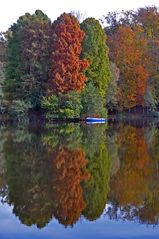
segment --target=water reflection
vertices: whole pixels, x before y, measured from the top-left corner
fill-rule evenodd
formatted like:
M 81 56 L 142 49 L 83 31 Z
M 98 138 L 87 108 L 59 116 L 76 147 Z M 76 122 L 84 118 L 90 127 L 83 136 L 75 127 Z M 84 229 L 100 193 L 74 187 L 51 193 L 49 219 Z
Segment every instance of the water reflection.
M 153 224 L 158 224 L 159 218 L 159 177 L 158 164 L 159 154 L 156 152 L 159 133 L 157 129 L 151 140 L 147 135 L 152 133 L 153 128 L 135 128 L 128 125 L 119 127 L 118 136 L 118 145 L 120 145 L 118 152 L 120 163 L 120 167 L 116 174 L 111 177 L 110 184 L 111 189 L 109 195 L 109 199 L 111 203 L 111 207 L 109 207 L 107 213 L 110 219 L 136 220 L 142 223 Z
M 6 180 L 8 188 L 5 199 L 8 204 L 13 205 L 13 213 L 18 216 L 21 222 L 29 226 L 35 224 L 40 228 L 45 226 L 49 222 L 52 217 L 54 205 L 52 200 L 50 180 L 51 180 L 51 173 L 50 163 L 46 147 L 44 147 L 40 137 L 33 134 L 29 134 L 23 130 L 24 137 L 20 137 L 22 131 L 14 132 L 9 132 L 4 145 L 4 153 L 6 161 Z
M 0 127 L 0 194 L 2 199 L 2 203 L 12 205 L 14 213 L 23 224 L 30 226 L 35 225 L 39 228 L 45 227 L 53 218 L 57 219 L 59 223 L 65 226 L 72 226 L 82 217 L 90 221 L 98 219 L 102 214 L 107 215 L 109 219 L 118 220 L 129 220 L 147 224 L 159 224 L 159 131 L 155 125 L 139 128 L 134 126 L 122 124 L 110 125 L 80 125 L 70 124 L 68 125 L 54 125 L 51 127 L 36 131 L 24 128 L 15 128 Z M 107 202 L 110 207 L 105 208 Z

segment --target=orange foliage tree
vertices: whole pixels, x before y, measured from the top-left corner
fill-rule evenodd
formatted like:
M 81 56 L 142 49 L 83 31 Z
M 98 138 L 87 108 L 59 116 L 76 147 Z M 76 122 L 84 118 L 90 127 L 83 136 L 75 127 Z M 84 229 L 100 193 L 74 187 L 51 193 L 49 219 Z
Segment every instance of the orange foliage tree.
M 158 67 L 159 63 L 159 11 L 157 7 L 154 6 L 150 7 L 142 8 L 138 9 L 135 20 L 143 27 L 145 35 L 147 39 L 148 43 L 148 49 L 150 60 L 150 61 L 147 67 L 148 68 L 150 77 L 149 78 L 149 90 L 155 100 L 155 101 L 159 102 L 159 71 Z
M 73 90 L 77 91 L 83 89 L 86 78 L 83 74 L 83 71 L 87 68 L 88 64 L 87 60 L 81 60 L 80 58 L 81 48 L 81 44 L 84 37 L 84 32 L 80 28 L 79 22 L 75 17 L 70 14 L 63 13 L 53 24 L 52 29 L 53 30 L 52 45 L 53 51 L 51 57 L 51 67 L 49 80 L 50 84 L 49 90 L 58 93 L 66 93 Z
M 143 38 L 143 33 L 141 27 L 137 26 L 133 29 L 128 26 L 120 26 L 116 32 L 113 35 L 109 36 L 108 42 L 110 49 L 110 54 L 111 60 L 115 62 L 117 66 L 120 70 L 120 74 L 119 89 L 120 90 L 119 97 L 119 105 L 122 107 L 129 108 L 133 107 L 137 105 L 143 105 L 144 101 L 143 98 L 145 92 L 147 88 L 147 83 L 148 73 L 145 67 L 146 57 L 146 49 L 147 43 L 144 37 Z
M 85 209 L 85 203 L 83 197 L 83 191 L 80 183 L 84 180 L 88 179 L 88 174 L 85 170 L 85 166 L 87 161 L 85 159 L 85 155 L 82 149 L 72 149 L 72 150 L 62 146 L 59 150 L 57 150 L 54 156 L 53 165 L 53 183 L 54 187 L 53 188 L 55 205 L 56 205 L 54 216 L 59 220 L 59 222 L 66 226 L 72 225 L 77 221 L 80 216 L 81 212 Z

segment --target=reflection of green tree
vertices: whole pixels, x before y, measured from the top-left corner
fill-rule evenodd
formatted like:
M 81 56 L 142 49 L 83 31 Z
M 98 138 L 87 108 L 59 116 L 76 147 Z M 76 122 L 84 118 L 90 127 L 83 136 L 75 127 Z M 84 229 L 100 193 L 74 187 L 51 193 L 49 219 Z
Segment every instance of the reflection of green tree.
M 55 125 L 51 127 L 49 127 L 47 133 L 43 135 L 43 143 L 52 149 L 53 149 L 62 145 L 66 145 L 71 149 L 76 148 L 81 146 L 82 132 L 79 124 L 64 124 L 60 125 Z
M 6 133 L 5 128 L 1 127 L 0 128 L 0 196 L 5 197 L 7 186 L 6 187 L 5 171 L 5 163 L 4 150 L 4 146 L 6 135 Z
M 83 213 L 86 218 L 90 220 L 94 220 L 98 218 L 102 213 L 105 207 L 105 205 L 107 201 L 107 196 L 109 189 L 109 184 L 108 186 L 109 181 L 110 167 L 110 159 L 108 155 L 108 152 L 106 144 L 105 135 L 105 129 L 106 129 L 105 125 L 101 125 L 97 126 L 90 126 L 86 128 L 84 133 L 85 137 L 84 142 L 84 147 L 86 147 L 86 159 L 88 160 L 88 164 L 87 169 L 90 175 L 90 179 L 83 185 L 84 191 L 84 196 L 86 203 L 86 208 Z
M 14 133 L 8 137 L 8 139 L 5 144 L 4 150 L 6 159 L 6 175 L 8 187 L 8 193 L 7 200 L 9 204 L 13 205 L 13 213 L 18 216 L 22 223 L 29 225 L 36 224 L 40 228 L 44 226 L 52 218 L 53 210 L 53 204 L 51 196 L 50 173 L 49 159 L 47 152 L 45 148 L 41 143 L 38 137 L 34 136 L 30 137 L 30 141 L 26 140 L 20 142 L 16 142 Z
M 111 176 L 113 175 L 119 170 L 120 166 L 120 162 L 118 154 L 120 146 L 118 143 L 118 133 L 117 135 L 118 130 L 116 126 L 115 128 L 115 125 L 109 125 L 108 129 L 107 127 L 106 136 L 107 144 L 108 148 L 108 152 L 111 160 Z
M 82 130 L 82 141 L 84 149 L 85 149 L 86 155 L 89 155 L 90 159 L 99 149 L 100 142 L 101 143 L 106 142 L 106 137 L 105 137 L 107 125 L 103 124 L 97 124 L 93 125 L 86 125 L 81 128 Z

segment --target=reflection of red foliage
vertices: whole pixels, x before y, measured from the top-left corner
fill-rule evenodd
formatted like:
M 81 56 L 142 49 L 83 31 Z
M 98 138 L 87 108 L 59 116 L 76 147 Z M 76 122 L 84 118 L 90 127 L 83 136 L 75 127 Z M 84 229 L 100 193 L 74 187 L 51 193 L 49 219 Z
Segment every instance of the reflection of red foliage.
M 139 128 L 137 132 L 138 133 L 137 144 L 137 156 L 138 160 L 137 167 L 142 170 L 147 164 L 149 160 L 148 153 L 147 145 L 143 135 L 144 134 L 142 129 L 141 128 L 139 132 Z
M 135 128 L 128 126 L 123 129 L 119 138 L 124 140 L 122 143 L 120 154 L 120 159 L 121 165 L 120 170 L 111 181 L 111 186 L 112 190 L 110 193 L 110 198 L 114 199 L 122 206 L 130 204 L 135 205 L 140 205 L 148 194 L 149 189 L 148 188 L 148 182 L 151 171 L 149 164 L 149 158 L 147 146 L 144 138 L 144 134 L 143 129 Z
M 77 221 L 82 211 L 86 207 L 85 203 L 83 199 L 83 193 L 82 188 L 80 184 L 82 180 L 88 179 L 88 175 L 84 169 L 86 162 L 84 153 L 82 149 L 75 150 L 71 150 L 65 147 L 61 147 L 56 153 L 53 163 L 54 176 L 53 180 L 54 190 L 54 194 L 56 205 L 56 207 L 54 215 L 60 222 L 66 226 L 71 225 Z
M 75 17 L 70 14 L 63 13 L 54 23 L 53 26 L 53 42 L 52 44 L 53 50 L 51 62 L 52 62 L 52 67 L 50 73 L 50 87 L 51 87 L 50 91 L 52 90 L 56 92 L 66 93 L 72 90 L 81 90 L 83 87 L 86 79 L 82 72 L 88 67 L 88 62 L 85 60 L 79 60 L 79 56 L 81 52 L 81 43 L 84 37 L 84 32 L 80 28 L 79 24 Z

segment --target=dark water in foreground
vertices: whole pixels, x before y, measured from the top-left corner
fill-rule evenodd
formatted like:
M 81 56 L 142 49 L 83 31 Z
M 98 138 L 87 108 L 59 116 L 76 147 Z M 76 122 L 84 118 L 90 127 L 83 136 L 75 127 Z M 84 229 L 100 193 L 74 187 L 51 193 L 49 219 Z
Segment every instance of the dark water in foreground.
M 121 123 L 113 125 L 82 125 L 78 124 L 56 125 L 48 126 L 42 130 L 37 128 L 23 127 L 0 127 L 0 195 L 1 199 L 0 208 L 0 238 L 9 239 L 15 238 L 20 239 L 40 238 L 50 239 L 54 238 L 59 239 L 76 239 L 131 238 L 136 239 L 159 238 L 159 130 L 155 124 L 144 127 L 139 127 Z

